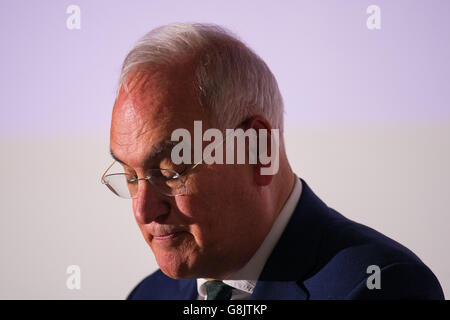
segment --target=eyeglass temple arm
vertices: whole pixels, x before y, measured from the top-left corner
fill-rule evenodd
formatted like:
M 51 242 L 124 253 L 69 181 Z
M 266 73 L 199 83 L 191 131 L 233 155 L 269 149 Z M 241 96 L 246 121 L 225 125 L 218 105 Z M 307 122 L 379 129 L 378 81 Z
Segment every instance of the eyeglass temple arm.
M 194 169 L 200 164 L 202 163 L 202 160 L 200 160 L 191 167 L 185 170 L 183 173 L 182 173 L 178 175 L 182 176 L 186 174 Z M 104 181 L 104 177 L 108 171 L 116 162 L 116 160 L 114 160 L 112 164 L 106 169 L 101 178 L 101 181 L 104 185 L 106 182 Z M 229 136 L 234 132 L 229 132 L 222 141 L 220 141 L 218 145 L 213 148 L 215 149 L 220 146 L 222 146 L 225 140 L 227 140 L 228 136 Z M 246 120 L 242 122 L 235 128 L 239 128 L 243 124 L 247 121 Z
M 185 170 L 180 176 L 182 176 L 186 174 L 194 169 L 200 164 L 202 163 L 203 159 L 201 159 L 191 167 Z M 227 134 L 224 139 L 223 139 L 213 148 L 215 149 L 223 145 L 224 141 L 231 135 L 232 135 L 233 132 L 231 132 Z

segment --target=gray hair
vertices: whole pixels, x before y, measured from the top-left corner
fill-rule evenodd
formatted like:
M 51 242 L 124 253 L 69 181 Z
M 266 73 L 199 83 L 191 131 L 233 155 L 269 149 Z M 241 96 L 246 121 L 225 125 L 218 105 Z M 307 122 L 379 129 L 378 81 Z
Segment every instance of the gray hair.
M 152 68 L 157 70 L 162 66 L 176 66 L 182 61 L 192 61 L 194 65 L 195 90 L 197 90 L 200 104 L 210 113 L 212 120 L 222 128 L 233 128 L 246 119 L 255 115 L 262 115 L 268 120 L 273 128 L 283 129 L 283 100 L 274 76 L 264 61 L 229 31 L 217 25 L 209 24 L 193 24 L 177 23 L 159 27 L 148 33 L 138 41 L 125 59 L 122 68 L 119 85 L 119 89 L 123 86 L 126 91 L 128 78 L 134 72 L 147 72 Z

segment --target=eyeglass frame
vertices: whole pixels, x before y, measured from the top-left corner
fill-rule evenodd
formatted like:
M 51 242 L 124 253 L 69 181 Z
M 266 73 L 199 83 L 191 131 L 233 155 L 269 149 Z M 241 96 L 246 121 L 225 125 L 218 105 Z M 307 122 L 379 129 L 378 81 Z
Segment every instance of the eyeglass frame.
M 185 193 L 174 195 L 166 195 L 169 196 L 175 197 L 183 195 L 187 192 L 187 188 L 184 182 L 181 178 L 191 171 L 195 169 L 198 165 L 202 164 L 203 158 L 201 160 L 194 164 L 190 167 L 185 169 L 182 173 L 178 173 L 176 170 L 161 168 L 150 169 L 150 170 L 169 171 L 173 172 L 177 175 L 167 180 L 176 178 L 180 180 L 185 191 Z M 112 164 L 108 167 L 102 175 L 101 179 L 101 183 L 105 185 L 115 194 L 120 198 L 129 199 L 135 199 L 137 195 L 133 197 L 127 198 L 118 195 L 118 193 L 111 187 L 109 183 L 104 180 L 105 176 L 120 175 L 128 175 L 133 176 L 130 174 L 122 173 L 118 173 L 106 174 L 115 163 L 119 161 L 114 160 Z M 147 176 L 143 178 L 139 178 L 136 176 L 133 182 L 141 180 L 146 180 L 151 183 L 151 176 Z M 225 137 L 214 149 L 218 147 L 223 145 L 223 144 L 231 133 L 225 136 Z M 242 126 L 248 120 L 246 120 L 237 125 L 233 130 L 238 128 Z M 160 193 L 165 194 L 160 191 Z
M 106 169 L 101 178 L 101 183 L 105 185 L 115 194 L 121 198 L 132 199 L 136 198 L 137 194 L 135 196 L 125 197 L 119 195 L 105 179 L 105 177 L 110 176 L 119 175 L 130 176 L 134 176 L 134 178 L 128 182 L 138 182 L 141 180 L 146 180 L 152 183 L 151 178 L 153 177 L 150 175 L 145 176 L 147 177 L 139 178 L 131 174 L 123 173 L 116 173 L 106 174 L 114 164 L 119 161 L 114 160 L 112 164 Z M 167 171 L 175 173 L 174 177 L 167 178 L 167 181 L 174 179 L 179 179 L 186 193 L 186 186 L 184 182 L 181 178 L 189 172 L 196 168 L 202 162 L 200 161 L 192 166 L 186 169 L 181 173 L 179 173 L 175 170 L 172 169 L 158 168 L 151 169 L 149 170 Z M 180 194 L 172 195 L 165 194 L 158 190 L 161 193 L 165 195 L 174 197 L 179 196 L 185 193 Z

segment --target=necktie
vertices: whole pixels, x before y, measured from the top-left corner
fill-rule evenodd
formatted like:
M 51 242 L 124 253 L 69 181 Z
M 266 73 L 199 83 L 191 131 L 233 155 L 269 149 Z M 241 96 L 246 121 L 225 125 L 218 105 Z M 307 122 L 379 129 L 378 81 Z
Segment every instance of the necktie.
M 230 300 L 232 295 L 232 287 L 218 280 L 214 280 L 210 281 L 206 281 L 205 285 L 207 293 L 207 300 Z

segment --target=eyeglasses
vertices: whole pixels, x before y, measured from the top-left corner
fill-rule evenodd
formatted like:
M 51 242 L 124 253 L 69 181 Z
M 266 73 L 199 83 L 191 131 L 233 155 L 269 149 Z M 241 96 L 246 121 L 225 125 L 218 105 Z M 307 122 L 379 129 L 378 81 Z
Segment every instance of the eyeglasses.
M 114 161 L 108 168 L 102 176 L 101 181 L 104 184 L 116 195 L 122 198 L 129 199 L 136 198 L 138 194 L 138 185 L 140 180 L 148 180 L 156 190 L 166 196 L 177 196 L 186 194 L 187 189 L 182 177 L 195 168 L 201 163 L 199 162 L 188 168 L 181 173 L 176 172 L 175 170 L 167 169 L 149 169 L 147 172 L 147 176 L 143 178 L 139 178 L 132 174 L 124 173 L 116 173 L 106 174 L 118 161 Z
M 187 193 L 187 189 L 183 177 L 189 172 L 196 168 L 203 161 L 201 160 L 179 174 L 176 170 L 167 169 L 148 169 L 146 177 L 139 178 L 132 174 L 122 172 L 106 174 L 118 161 L 114 161 L 106 170 L 101 177 L 101 183 L 105 185 L 116 195 L 122 198 L 129 199 L 137 198 L 138 192 L 139 180 L 147 180 L 160 193 L 167 196 L 179 196 Z M 214 148 L 221 146 L 228 137 L 226 134 L 225 138 L 217 143 Z M 235 128 L 241 127 L 246 122 L 244 121 Z

